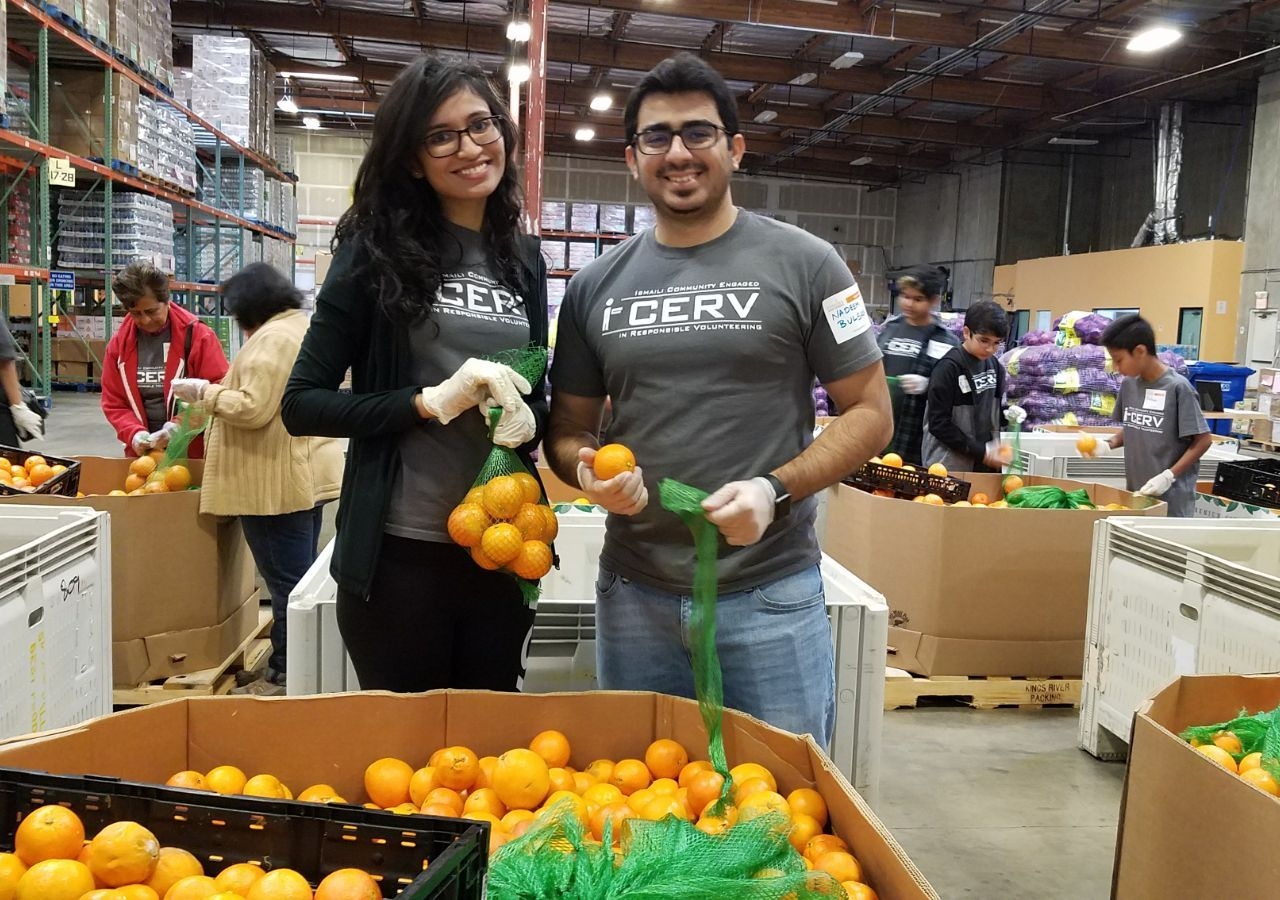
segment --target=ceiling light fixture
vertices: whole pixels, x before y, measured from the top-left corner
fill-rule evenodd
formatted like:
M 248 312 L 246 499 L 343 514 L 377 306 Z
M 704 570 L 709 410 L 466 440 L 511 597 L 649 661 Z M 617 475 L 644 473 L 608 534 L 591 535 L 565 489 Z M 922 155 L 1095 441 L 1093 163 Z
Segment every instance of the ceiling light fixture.
M 576 140 L 584 142 L 593 140 L 595 136 L 595 132 L 593 128 L 587 127 L 580 127 L 576 129 L 574 136 Z
M 1154 52 L 1165 48 L 1179 41 L 1182 36 L 1181 31 L 1165 26 L 1153 26 L 1143 30 L 1130 39 L 1127 45 L 1127 49 L 1134 52 L 1145 53 Z
M 529 41 L 531 37 L 531 25 L 528 21 L 518 20 L 512 20 L 507 24 L 506 35 L 508 40 L 517 43 L 525 43 Z
M 789 84 L 800 86 L 808 85 L 816 79 L 816 74 L 812 72 L 803 72 L 789 80 Z
M 850 166 L 864 166 L 873 162 L 873 156 L 865 155 L 855 159 L 850 162 Z
M 1049 139 L 1047 143 L 1051 145 L 1066 146 L 1094 146 L 1098 144 L 1100 140 L 1089 138 L 1072 137 L 1060 136 L 1054 136 Z
M 605 111 L 611 108 L 612 104 L 612 99 L 611 95 L 604 93 L 594 95 L 590 102 L 590 108 L 597 111 Z
M 508 73 L 508 78 L 509 82 L 517 84 L 522 84 L 528 81 L 531 75 L 531 69 L 527 64 L 521 63 L 513 63 L 510 67 Z
M 758 123 L 765 124 L 774 121 L 778 116 L 777 111 L 770 109 L 765 109 L 754 115 L 754 121 Z
M 864 58 L 864 54 L 851 50 L 843 53 L 831 61 L 830 66 L 836 69 L 847 69 L 861 62 Z
M 290 114 L 296 114 L 299 109 L 298 105 L 289 93 L 286 93 L 278 100 L 276 106 L 278 110 Z
M 281 72 L 280 75 L 285 78 L 292 78 L 321 81 L 342 82 L 356 82 L 360 79 L 353 75 L 319 72 Z
M 303 124 L 305 128 L 313 130 L 318 129 L 322 126 L 319 118 L 315 116 L 305 116 L 303 119 Z

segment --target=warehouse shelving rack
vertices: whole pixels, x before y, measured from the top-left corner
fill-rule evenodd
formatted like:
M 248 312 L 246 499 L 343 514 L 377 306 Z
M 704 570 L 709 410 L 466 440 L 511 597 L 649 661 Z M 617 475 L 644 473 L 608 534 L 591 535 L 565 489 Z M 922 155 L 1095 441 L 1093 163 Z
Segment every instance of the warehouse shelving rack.
M 55 382 L 52 364 L 53 327 L 68 308 L 49 289 L 52 247 L 57 236 L 51 214 L 52 191 L 58 186 L 100 192 L 103 203 L 103 271 L 76 272 L 76 284 L 86 306 L 101 306 L 107 341 L 114 331 L 110 277 L 115 264 L 112 229 L 113 199 L 118 191 L 143 193 L 166 201 L 174 207 L 175 231 L 185 228 L 189 266 L 194 258 L 194 225 L 213 227 L 215 254 L 237 268 L 244 264 L 244 244 L 239 229 L 258 238 L 295 244 L 295 234 L 244 214 L 243 177 L 252 168 L 260 169 L 268 178 L 295 185 L 297 176 L 282 171 L 274 160 L 237 142 L 175 98 L 170 88 L 129 58 L 89 32 L 54 5 L 22 0 L 7 0 L 7 54 L 29 66 L 31 79 L 29 123 L 0 115 L 0 206 L 7 206 L 10 194 L 22 184 L 29 186 L 31 203 L 29 258 L 10 258 L 7 215 L 0 237 L 0 303 L 14 333 L 29 332 L 28 360 L 32 385 L 46 401 Z M 118 75 L 136 83 L 143 94 L 172 106 L 192 124 L 196 136 L 198 172 L 216 186 L 211 202 L 140 173 L 131 162 L 117 159 L 113 151 L 113 80 Z M 50 62 L 70 68 L 103 72 L 103 156 L 97 159 L 76 155 L 49 143 Z M 169 284 L 174 300 L 195 313 L 220 321 L 224 316 L 218 284 L 195 281 L 190 272 L 178 274 Z M 31 287 L 30 324 L 16 322 L 10 315 L 9 285 L 22 283 Z M 241 188 L 237 197 L 222 196 L 222 176 L 227 165 L 236 167 Z M 238 238 L 225 257 L 220 247 L 224 229 Z

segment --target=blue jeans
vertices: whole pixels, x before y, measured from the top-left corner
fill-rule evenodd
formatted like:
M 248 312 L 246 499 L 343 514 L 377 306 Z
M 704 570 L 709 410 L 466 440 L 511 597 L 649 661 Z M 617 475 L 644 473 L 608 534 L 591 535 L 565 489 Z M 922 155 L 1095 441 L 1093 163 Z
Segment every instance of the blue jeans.
M 835 717 L 835 677 L 832 638 L 819 566 L 747 590 L 720 595 L 717 605 L 716 643 L 723 674 L 725 706 L 748 713 L 790 733 L 810 733 L 823 748 L 829 746 Z M 661 591 L 617 575 L 601 566 L 596 587 L 597 666 L 600 685 L 604 689 L 652 691 L 690 698 L 695 696 L 690 652 L 692 637 L 689 630 L 692 598 Z
M 284 680 L 286 663 L 286 622 L 288 597 L 316 559 L 323 516 L 323 505 L 311 509 L 270 516 L 241 516 L 240 520 L 246 541 L 270 594 L 273 620 L 271 631 L 272 650 L 268 662 L 270 673 L 279 683 Z

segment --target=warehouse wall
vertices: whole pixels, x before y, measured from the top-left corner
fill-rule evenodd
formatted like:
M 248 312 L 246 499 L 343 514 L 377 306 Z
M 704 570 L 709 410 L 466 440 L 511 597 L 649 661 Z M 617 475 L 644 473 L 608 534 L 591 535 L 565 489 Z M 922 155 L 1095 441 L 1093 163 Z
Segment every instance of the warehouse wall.
M 1246 349 L 1250 328 L 1254 327 L 1255 291 L 1269 291 L 1268 308 L 1280 309 L 1280 206 L 1276 201 L 1280 191 L 1280 71 L 1263 76 L 1260 82 L 1256 106 L 1245 235 L 1246 246 L 1240 290 L 1241 296 L 1235 359 L 1248 360 Z M 1276 319 L 1272 316 L 1261 327 L 1274 328 Z
M 954 308 L 966 308 L 972 301 L 991 298 L 1002 187 L 1002 165 L 963 165 L 957 174 L 946 173 L 930 175 L 921 182 L 904 184 L 898 191 L 897 214 L 891 268 L 897 268 L 924 263 L 944 266 L 950 268 Z

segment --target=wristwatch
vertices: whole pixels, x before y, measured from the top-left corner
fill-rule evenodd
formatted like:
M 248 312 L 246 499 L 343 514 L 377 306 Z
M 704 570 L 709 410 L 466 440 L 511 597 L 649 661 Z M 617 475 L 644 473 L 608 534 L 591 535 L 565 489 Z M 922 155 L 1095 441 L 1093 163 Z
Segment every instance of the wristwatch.
M 764 474 L 763 478 L 769 482 L 773 488 L 775 496 L 774 501 L 774 521 L 779 520 L 790 514 L 792 505 L 792 498 L 790 493 L 778 477 L 771 474 Z

